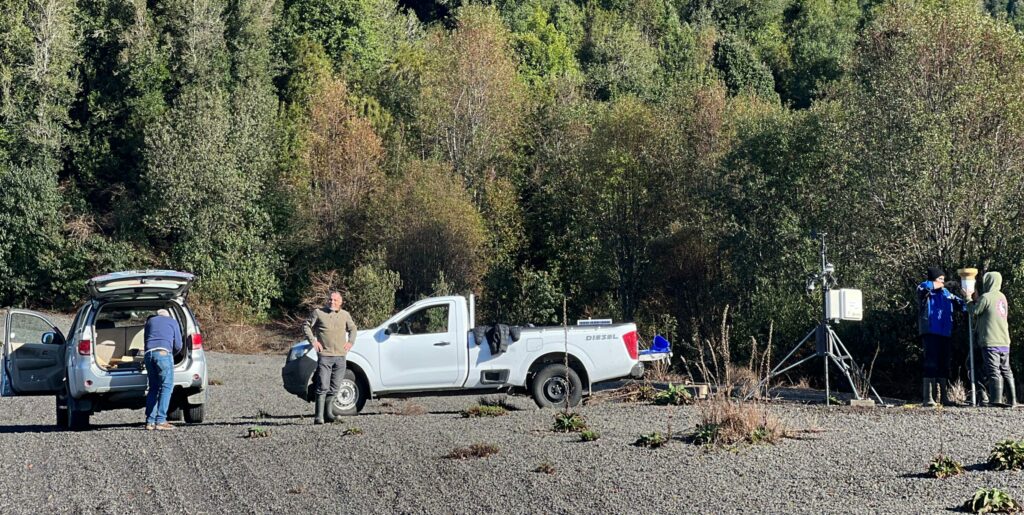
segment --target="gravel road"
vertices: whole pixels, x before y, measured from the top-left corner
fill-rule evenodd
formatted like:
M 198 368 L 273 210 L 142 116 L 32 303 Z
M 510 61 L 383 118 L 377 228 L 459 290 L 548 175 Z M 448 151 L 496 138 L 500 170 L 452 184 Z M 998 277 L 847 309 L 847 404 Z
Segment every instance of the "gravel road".
M 776 445 L 749 446 L 732 451 L 710 450 L 677 441 L 655 451 L 630 445 L 640 434 L 672 427 L 681 434 L 694 426 L 700 413 L 696 407 L 671 408 L 611 402 L 595 403 L 579 410 L 602 436 L 597 442 L 581 443 L 577 435 L 552 433 L 553 410 L 537 410 L 528 398 L 509 398 L 520 409 L 494 419 L 463 419 L 458 412 L 476 403 L 477 397 L 426 398 L 370 401 L 362 415 L 328 426 L 311 426 L 312 407 L 282 390 L 280 378 L 281 356 L 210 354 L 211 392 L 206 423 L 169 432 L 143 431 L 141 411 L 114 411 L 93 415 L 94 430 L 66 433 L 55 429 L 52 397 L 0 399 L 0 513 L 251 513 L 674 513 L 881 512 L 934 513 L 956 508 L 979 487 L 999 487 L 1024 501 L 1024 472 L 994 472 L 981 468 L 995 442 L 1008 437 L 1024 439 L 1024 410 L 957 408 L 942 411 L 900 408 L 853 409 L 783 403 L 770 408 L 796 428 L 817 429 Z M 941 449 L 974 470 L 944 481 L 922 477 L 929 461 Z M 498 455 L 461 461 L 441 458 L 455 447 L 485 442 L 499 447 Z M 244 438 L 248 428 L 257 424 L 270 429 L 268 438 Z M 553 475 L 533 471 L 544 461 L 555 467 Z M 342 435 L 351 426 L 362 429 L 362 435 Z M 427 410 L 422 414 L 398 414 L 415 411 L 414 404 Z

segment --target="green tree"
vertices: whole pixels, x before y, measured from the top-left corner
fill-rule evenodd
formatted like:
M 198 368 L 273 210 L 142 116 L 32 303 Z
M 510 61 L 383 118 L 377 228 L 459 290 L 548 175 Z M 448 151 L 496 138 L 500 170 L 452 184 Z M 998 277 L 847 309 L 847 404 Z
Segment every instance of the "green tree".
M 0 287 L 0 304 L 65 301 L 72 290 L 73 273 L 63 255 L 67 244 L 64 232 L 64 202 L 61 196 L 58 181 L 69 142 L 69 107 L 78 87 L 75 77 L 77 33 L 73 25 L 76 10 L 64 2 L 51 0 L 38 2 L 4 1 L 2 5 L 3 17 L 0 34 L 0 273 L 5 279 Z

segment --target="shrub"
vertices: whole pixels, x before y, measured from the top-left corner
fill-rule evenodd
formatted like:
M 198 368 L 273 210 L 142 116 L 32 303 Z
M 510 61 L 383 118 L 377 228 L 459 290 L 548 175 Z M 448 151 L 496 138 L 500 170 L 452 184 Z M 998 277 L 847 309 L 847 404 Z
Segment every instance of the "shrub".
M 492 444 L 475 443 L 467 447 L 461 447 L 453 449 L 445 458 L 458 460 L 474 458 L 483 458 L 499 453 L 498 447 Z
M 657 448 L 663 446 L 668 442 L 668 438 L 663 434 L 659 432 L 653 432 L 651 433 L 641 435 L 634 444 L 635 446 L 651 448 Z
M 555 415 L 553 429 L 556 432 L 562 432 L 566 433 L 571 432 L 580 432 L 587 429 L 586 422 L 582 415 L 575 413 L 570 413 L 560 412 Z
M 775 443 L 788 434 L 788 430 L 780 419 L 766 410 L 753 404 L 732 401 L 726 398 L 719 397 L 701 406 L 701 419 L 691 437 L 692 442 L 699 445 L 734 445 L 740 443 Z
M 1024 469 L 1024 440 L 1016 441 L 1007 439 L 998 443 L 992 451 L 989 458 L 989 465 L 996 470 L 1013 470 Z
M 658 390 L 652 384 L 646 382 L 631 382 L 622 387 L 624 401 L 637 403 L 642 402 L 654 402 L 659 394 Z
M 684 385 L 674 385 L 669 382 L 668 389 L 657 393 L 654 397 L 654 403 L 661 405 L 681 405 L 693 403 L 694 397 Z
M 496 405 L 477 405 L 461 412 L 462 417 L 467 418 L 496 417 L 505 415 L 507 412 L 504 407 Z
M 1017 512 L 1022 510 L 1021 505 L 1016 501 L 1007 493 L 996 488 L 987 489 L 983 488 L 976 491 L 972 498 L 968 499 L 963 506 L 964 510 L 973 513 L 1010 513 Z
M 599 433 L 590 429 L 586 429 L 580 432 L 581 441 L 586 442 L 597 441 L 600 437 Z
M 952 476 L 962 474 L 964 470 L 962 463 L 958 462 L 947 456 L 937 455 L 931 462 L 928 469 L 928 473 L 933 477 L 941 479 Z

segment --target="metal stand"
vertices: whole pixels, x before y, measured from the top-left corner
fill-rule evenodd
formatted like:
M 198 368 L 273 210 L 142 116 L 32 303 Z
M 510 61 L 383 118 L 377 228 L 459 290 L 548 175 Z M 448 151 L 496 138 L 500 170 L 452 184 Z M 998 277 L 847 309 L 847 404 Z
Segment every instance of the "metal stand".
M 817 357 L 822 357 L 824 362 L 825 394 L 825 404 L 830 405 L 829 361 L 831 361 L 842 373 L 849 383 L 855 399 L 862 400 L 850 373 L 856 365 L 852 357 L 841 340 L 831 327 L 828 311 L 828 293 L 837 283 L 834 276 L 834 266 L 826 261 L 825 233 L 812 232 L 812 238 L 820 239 L 820 272 L 812 274 L 808 277 L 807 288 L 808 293 L 812 292 L 816 284 L 822 284 L 822 318 L 818 325 L 799 341 L 779 363 L 752 391 L 747 394 L 746 399 L 750 398 L 773 378 Z M 787 362 L 813 335 L 815 339 L 815 353 L 787 366 Z M 868 383 L 867 387 L 880 405 L 886 405 L 872 386 Z
M 971 384 L 971 405 L 977 408 L 976 384 L 974 356 L 973 329 L 973 320 L 974 316 L 973 313 L 968 313 L 969 333 L 969 360 L 970 366 L 969 377 Z
M 861 398 L 851 375 L 855 362 L 842 341 L 827 322 L 822 322 L 799 341 L 769 374 L 759 382 L 753 391 L 749 392 L 745 398 L 749 399 L 773 378 L 782 374 L 813 359 L 820 357 L 824 359 L 825 395 L 826 406 L 830 404 L 829 362 L 833 363 L 840 371 L 849 383 L 855 399 L 860 400 Z M 806 342 L 810 340 L 813 335 L 815 343 L 815 352 L 787 366 L 787 363 Z M 880 405 L 885 404 L 880 396 L 869 383 L 868 389 Z

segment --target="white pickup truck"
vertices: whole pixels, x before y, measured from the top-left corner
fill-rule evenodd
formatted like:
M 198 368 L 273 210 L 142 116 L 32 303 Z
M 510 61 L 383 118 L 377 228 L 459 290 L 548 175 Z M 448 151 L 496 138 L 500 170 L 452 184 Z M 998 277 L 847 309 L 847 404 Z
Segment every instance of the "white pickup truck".
M 626 377 L 642 377 L 644 367 L 638 356 L 638 334 L 634 323 L 545 327 L 522 327 L 518 339 L 496 354 L 489 341 L 476 341 L 474 297 L 446 296 L 420 300 L 396 314 L 376 328 L 359 331 L 357 339 L 347 357 L 347 372 L 328 415 L 339 416 L 358 414 L 368 398 L 448 394 L 523 391 L 531 395 L 540 407 L 575 406 L 594 383 Z M 285 389 L 307 401 L 313 400 L 311 381 L 317 360 L 317 353 L 307 341 L 292 346 L 282 373 Z M 564 367 L 568 351 L 568 370 Z

